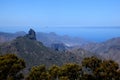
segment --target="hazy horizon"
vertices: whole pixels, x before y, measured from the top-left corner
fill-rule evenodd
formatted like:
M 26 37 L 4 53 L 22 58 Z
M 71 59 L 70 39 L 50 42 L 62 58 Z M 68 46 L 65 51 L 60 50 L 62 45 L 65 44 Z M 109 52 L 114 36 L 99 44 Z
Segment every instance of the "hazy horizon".
M 40 32 L 54 32 L 58 34 L 62 35 L 66 34 L 70 36 L 75 36 L 83 38 L 89 40 L 99 42 L 104 41 L 111 38 L 120 36 L 120 0 L 75 0 L 33 0 L 35 1 L 31 0 L 0 0 L 0 31 L 5 32 L 11 32 L 24 31 L 26 32 L 30 29 L 28 28 L 33 28 L 35 31 Z
M 77 27 L 77 26 L 75 27 L 69 26 L 69 28 L 64 26 L 65 27 L 59 27 L 61 26 L 57 27 L 32 27 L 28 26 L 28 27 L 21 28 L 17 27 L 1 27 L 1 28 L 0 32 L 4 32 L 13 33 L 20 31 L 28 32 L 31 27 L 33 29 L 37 32 L 42 32 L 47 33 L 54 32 L 59 35 L 67 35 L 73 37 L 77 37 L 87 40 L 97 42 L 102 42 L 112 38 L 119 37 L 120 37 L 120 32 L 119 34 L 120 29 L 119 26 L 109 27 L 100 27 L 102 26 L 97 27 L 93 26 L 95 27 Z

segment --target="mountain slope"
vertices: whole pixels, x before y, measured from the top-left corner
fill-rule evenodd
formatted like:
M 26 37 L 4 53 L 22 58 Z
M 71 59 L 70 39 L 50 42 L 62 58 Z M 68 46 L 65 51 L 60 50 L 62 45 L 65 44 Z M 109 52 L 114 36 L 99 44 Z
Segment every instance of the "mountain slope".
M 19 31 L 21 32 L 11 33 L 0 32 L 0 43 L 8 42 L 11 41 L 16 38 L 16 37 L 25 35 L 26 33 L 22 31 Z
M 25 59 L 25 60 L 27 64 L 27 66 L 31 66 L 41 64 L 51 65 L 52 64 L 58 64 L 57 62 L 59 62 L 59 64 L 62 64 L 62 63 L 59 58 L 59 61 L 57 57 L 60 55 L 58 55 L 54 52 L 50 50 L 44 46 L 43 45 L 42 43 L 35 40 L 29 39 L 29 38 L 25 36 L 23 37 L 18 37 L 14 40 L 10 42 L 2 44 L 0 48 L 1 48 L 1 52 L 4 54 L 5 53 L 14 53 L 18 55 L 20 57 L 24 59 Z
M 37 32 L 36 35 L 37 40 L 43 43 L 45 46 L 50 47 L 51 47 L 52 44 L 58 43 L 62 43 L 68 46 L 77 46 L 89 43 L 90 42 L 77 37 L 72 37 L 65 35 L 66 36 L 61 36 L 53 32 L 49 33 Z M 26 33 L 22 31 L 14 33 L 8 33 L 0 32 L 0 43 L 11 41 L 16 38 L 16 37 L 25 35 Z
M 120 37 L 116 37 L 118 38 L 113 38 L 104 42 L 97 44 L 92 44 L 91 46 L 91 44 L 84 46 L 84 50 L 85 49 L 92 52 L 96 53 L 102 56 L 107 59 L 112 59 L 119 63 L 120 65 Z
M 62 43 L 68 46 L 77 46 L 89 43 L 90 42 L 77 37 L 71 37 L 66 35 L 62 36 L 58 35 L 57 34 L 53 32 L 49 33 L 45 33 L 39 32 L 38 31 L 37 36 L 38 41 L 44 42 L 43 43 L 43 44 L 50 47 L 52 43 L 53 44 L 58 43 Z
M 35 32 L 32 30 L 30 30 L 28 34 L 22 37 L 18 37 L 14 40 L 10 42 L 4 43 L 1 45 L 0 46 L 0 52 L 3 54 L 8 53 L 12 53 L 16 54 L 20 57 L 24 59 L 26 63 L 28 68 L 33 66 L 43 64 L 47 66 L 53 65 L 54 64 L 61 65 L 65 63 L 75 62 L 76 63 L 80 63 L 81 61 L 81 60 L 86 56 L 80 55 L 84 53 L 87 57 L 87 53 L 88 54 L 90 53 L 84 50 L 81 50 L 77 53 L 76 54 L 71 51 L 59 52 L 58 50 L 57 52 L 46 47 L 40 42 L 36 40 Z

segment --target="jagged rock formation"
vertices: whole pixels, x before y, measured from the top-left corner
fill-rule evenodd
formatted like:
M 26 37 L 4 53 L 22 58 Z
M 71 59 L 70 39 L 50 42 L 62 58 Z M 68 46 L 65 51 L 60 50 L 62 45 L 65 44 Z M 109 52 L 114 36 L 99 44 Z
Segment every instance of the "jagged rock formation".
M 26 37 L 32 40 L 36 40 L 36 34 L 34 30 L 32 29 L 30 29 L 28 35 L 27 33 Z
M 29 39 L 31 39 L 35 40 L 36 39 L 44 44 L 45 46 L 50 47 L 51 47 L 52 44 L 58 43 L 62 43 L 70 47 L 79 46 L 84 44 L 93 43 L 88 41 L 87 41 L 80 38 L 67 36 L 68 35 L 62 36 L 61 36 L 53 32 L 50 33 L 36 32 L 32 29 L 29 31 L 31 32 L 26 35 Z M 22 31 L 14 33 L 12 33 L 0 32 L 0 43 L 7 42 L 11 41 L 17 37 L 22 36 L 24 36 L 26 33 Z
M 84 55 L 82 58 L 81 54 L 82 54 L 86 55 L 88 53 L 89 55 L 89 52 L 88 51 L 80 50 L 79 51 L 76 55 L 76 53 L 72 53 L 72 51 L 63 52 L 55 51 L 51 49 L 46 47 L 40 42 L 36 40 L 36 38 L 34 30 L 30 29 L 29 33 L 26 35 L 22 37 L 18 37 L 12 41 L 7 43 L 1 44 L 0 47 L 0 54 L 13 53 L 20 57 L 21 58 L 23 58 L 24 59 L 26 63 L 27 69 L 33 66 L 40 65 L 45 64 L 43 65 L 50 66 L 54 64 L 59 65 L 61 65 L 65 63 L 69 63 L 73 62 L 76 63 L 80 63 L 81 59 L 85 58 L 84 57 Z M 85 51 L 85 54 L 84 53 Z

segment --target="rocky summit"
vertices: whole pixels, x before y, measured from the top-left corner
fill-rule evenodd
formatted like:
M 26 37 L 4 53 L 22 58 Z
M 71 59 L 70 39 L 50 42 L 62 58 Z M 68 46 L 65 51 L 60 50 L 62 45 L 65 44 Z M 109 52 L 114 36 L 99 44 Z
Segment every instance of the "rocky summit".
M 15 39 L 9 42 L 4 43 L 0 45 L 0 55 L 8 53 L 16 54 L 19 57 L 24 59 L 26 63 L 26 68 L 28 69 L 32 67 L 32 66 L 41 65 L 45 65 L 49 67 L 50 66 L 55 64 L 56 65 L 62 65 L 66 63 L 80 63 L 83 58 L 87 56 L 87 54 L 91 53 L 87 51 L 81 49 L 75 51 L 80 51 L 77 53 L 73 53 L 73 51 L 68 51 L 64 52 L 64 51 L 61 52 L 53 50 L 52 49 L 47 47 L 42 44 L 43 43 L 36 40 L 36 35 L 34 30 L 30 29 L 28 33 L 24 36 L 18 37 Z M 64 49 L 63 45 L 59 45 L 61 46 L 57 48 Z
M 36 40 L 36 34 L 34 30 L 32 29 L 30 29 L 28 33 L 27 35 L 26 33 L 26 37 L 32 40 Z

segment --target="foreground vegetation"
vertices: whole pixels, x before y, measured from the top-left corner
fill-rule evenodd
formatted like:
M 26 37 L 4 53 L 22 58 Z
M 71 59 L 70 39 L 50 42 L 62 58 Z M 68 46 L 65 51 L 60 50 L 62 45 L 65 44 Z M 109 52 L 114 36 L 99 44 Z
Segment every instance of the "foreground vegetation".
M 7 54 L 5 55 L 1 55 L 0 58 L 0 80 L 19 80 L 23 79 L 28 80 L 120 80 L 120 74 L 119 65 L 115 62 L 111 60 L 102 60 L 98 58 L 93 56 L 94 57 L 84 58 L 84 59 L 81 64 L 72 63 L 68 63 L 61 66 L 54 65 L 49 68 L 48 68 L 44 65 L 36 66 L 32 67 L 29 73 L 24 77 L 23 73 L 22 75 L 22 71 L 25 67 L 25 63 L 24 60 L 17 57 L 16 55 L 12 54 Z

